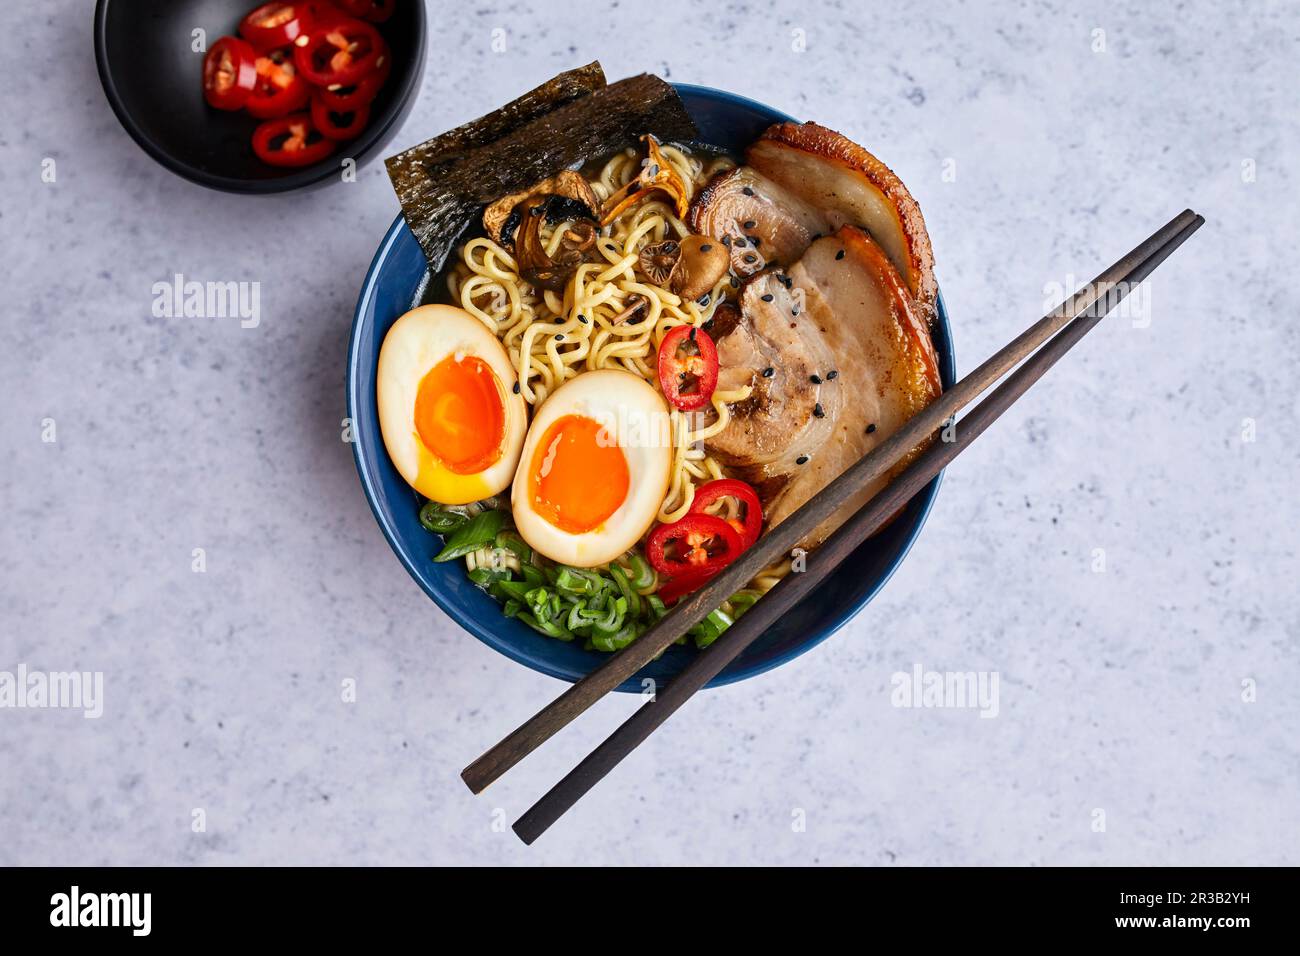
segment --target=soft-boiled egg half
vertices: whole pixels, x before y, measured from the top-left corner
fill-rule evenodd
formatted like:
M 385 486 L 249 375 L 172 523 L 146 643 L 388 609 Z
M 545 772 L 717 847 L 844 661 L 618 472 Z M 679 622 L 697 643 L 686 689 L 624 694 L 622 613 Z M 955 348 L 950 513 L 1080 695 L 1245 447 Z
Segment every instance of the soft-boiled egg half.
M 499 339 L 478 320 L 463 309 L 445 305 L 424 305 L 407 312 L 396 321 L 386 335 L 378 357 L 376 394 L 382 437 L 392 461 L 405 480 L 423 495 L 442 504 L 455 505 L 478 501 L 506 490 L 514 477 L 527 426 L 525 399 L 516 391 L 516 374 Z
M 653 523 L 668 488 L 672 459 L 668 409 L 661 395 L 642 378 L 620 369 L 586 371 L 558 387 L 536 411 L 527 435 L 512 489 L 512 507 L 517 530 L 531 547 L 554 561 L 581 568 L 608 563 L 631 548 Z

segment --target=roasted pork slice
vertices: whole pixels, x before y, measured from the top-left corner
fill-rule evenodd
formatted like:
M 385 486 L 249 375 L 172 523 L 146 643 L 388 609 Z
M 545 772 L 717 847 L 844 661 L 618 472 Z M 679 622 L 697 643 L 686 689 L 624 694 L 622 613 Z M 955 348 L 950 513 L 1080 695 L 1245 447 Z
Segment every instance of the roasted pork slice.
M 730 247 L 733 271 L 742 278 L 755 274 L 771 263 L 787 265 L 797 260 L 815 236 L 830 230 L 828 220 L 813 207 L 751 168 L 742 166 L 717 174 L 696 196 L 688 212 L 687 223 L 695 232 L 718 239 Z
M 767 273 L 749 282 L 742 296 L 740 318 L 718 335 L 719 360 L 733 381 L 753 380 L 756 387 L 750 398 L 729 406 L 731 420 L 723 431 L 708 442 L 709 451 L 759 490 L 768 527 L 780 523 L 866 452 L 872 449 L 941 392 L 936 358 L 926 322 L 917 313 L 911 294 L 881 248 L 862 230 L 844 225 L 835 234 L 815 241 L 787 274 Z M 885 483 L 886 477 L 857 496 L 801 543 L 804 548 L 815 547 Z
M 802 206 L 815 208 L 829 223 L 828 233 L 846 223 L 863 227 L 884 250 L 920 307 L 921 317 L 927 321 L 932 318 L 937 289 L 933 273 L 933 256 L 924 219 L 916 202 L 898 177 L 869 151 L 836 132 L 814 123 L 784 123 L 772 126 L 747 150 L 747 163 L 768 180 L 802 200 Z
M 800 456 L 810 455 L 825 443 L 838 410 L 838 389 L 832 398 L 823 397 L 823 376 L 836 362 L 826 337 L 804 318 L 800 295 L 786 276 L 768 271 L 747 283 L 742 294 L 739 320 L 714 324 L 720 371 L 717 389 L 726 391 L 753 386 L 748 397 L 730 405 L 731 421 L 723 431 L 708 443 L 709 450 L 719 461 L 772 497 L 779 490 Z

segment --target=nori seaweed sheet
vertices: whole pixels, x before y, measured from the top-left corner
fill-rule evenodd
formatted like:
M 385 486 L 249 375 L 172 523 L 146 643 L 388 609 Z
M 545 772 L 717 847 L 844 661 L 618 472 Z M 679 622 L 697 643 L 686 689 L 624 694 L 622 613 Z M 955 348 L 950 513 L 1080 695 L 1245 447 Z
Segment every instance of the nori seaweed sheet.
M 598 63 L 563 74 L 494 113 L 428 141 L 385 161 L 407 222 L 435 272 L 441 269 L 450 250 L 486 204 L 504 195 L 526 189 L 555 173 L 636 143 L 638 137 L 649 132 L 661 140 L 681 142 L 695 139 L 698 133 L 675 90 L 660 78 L 646 73 L 591 90 L 593 68 L 597 77 L 603 77 Z

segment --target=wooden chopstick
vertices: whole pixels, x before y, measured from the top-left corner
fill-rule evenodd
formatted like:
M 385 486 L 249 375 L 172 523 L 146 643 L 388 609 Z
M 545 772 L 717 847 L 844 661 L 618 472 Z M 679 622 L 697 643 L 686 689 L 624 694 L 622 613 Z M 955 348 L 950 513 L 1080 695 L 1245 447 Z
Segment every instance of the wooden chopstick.
M 931 443 L 900 475 L 875 496 L 808 557 L 817 564 L 817 573 L 790 574 L 757 602 L 649 702 L 645 704 L 515 823 L 513 829 L 529 845 L 683 704 L 815 588 L 817 584 L 897 512 L 975 439 L 1148 275 L 1205 221 L 1197 215 L 1187 226 L 1131 272 L 1124 285 L 1110 289 L 1095 306 L 1069 323 L 1058 335 L 1025 362 L 957 424 L 955 441 Z
M 1186 209 L 1051 313 L 1041 319 L 911 419 L 895 433 L 844 472 L 785 521 L 765 533 L 759 542 L 693 595 L 682 599 L 658 624 L 579 681 L 467 767 L 461 776 L 475 794 L 483 789 L 606 694 L 650 663 L 680 636 L 747 583 L 761 570 L 784 557 L 858 489 L 887 473 L 902 458 L 1073 319 L 1091 309 L 1100 298 L 1181 233 L 1198 217 Z M 758 606 L 771 597 L 771 593 L 754 605 Z

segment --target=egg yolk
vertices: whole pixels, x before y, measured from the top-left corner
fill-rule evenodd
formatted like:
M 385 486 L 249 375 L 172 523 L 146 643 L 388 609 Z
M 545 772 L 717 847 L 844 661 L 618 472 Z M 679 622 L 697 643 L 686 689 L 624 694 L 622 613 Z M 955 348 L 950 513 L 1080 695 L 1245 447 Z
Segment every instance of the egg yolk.
M 451 471 L 458 474 L 479 473 L 493 464 L 502 456 L 505 425 L 505 413 L 497 377 L 485 362 L 474 356 L 459 358 L 453 355 L 442 360 L 427 373 L 420 383 L 415 400 L 414 419 L 416 430 L 424 446 Z
M 537 446 L 531 463 L 529 491 L 536 512 L 555 527 L 572 534 L 582 534 L 596 529 L 620 507 L 626 498 L 629 486 L 629 471 L 625 455 L 604 427 L 592 419 L 578 415 L 566 415 L 552 423 Z

